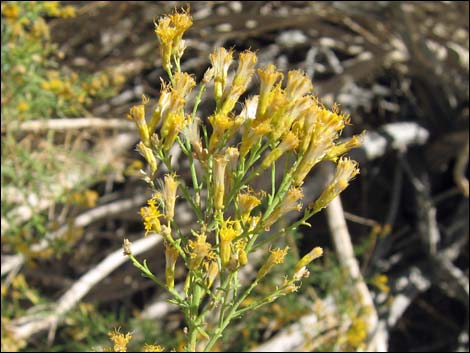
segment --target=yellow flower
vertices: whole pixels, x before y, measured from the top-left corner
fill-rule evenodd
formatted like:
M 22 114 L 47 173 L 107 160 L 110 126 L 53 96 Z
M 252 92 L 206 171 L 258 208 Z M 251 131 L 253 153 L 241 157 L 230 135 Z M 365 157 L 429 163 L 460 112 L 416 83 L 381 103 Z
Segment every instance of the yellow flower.
M 48 39 L 50 35 L 49 30 L 49 28 L 43 18 L 38 18 L 33 24 L 31 31 L 32 35 L 37 38 L 43 38 Z
M 326 207 L 332 200 L 336 197 L 349 185 L 349 181 L 355 177 L 359 173 L 358 162 L 345 158 L 341 158 L 338 162 L 336 169 L 335 176 L 331 182 L 318 198 L 319 199 L 315 200 L 311 207 L 315 213 Z
M 156 205 L 156 198 L 153 198 L 147 201 L 148 207 L 141 207 L 140 213 L 143 219 L 146 232 L 145 235 L 147 236 L 149 232 L 154 232 L 159 233 L 162 229 L 161 224 L 159 219 L 162 215 L 158 209 Z
M 258 69 L 257 72 L 260 79 L 260 87 L 259 102 L 256 113 L 256 117 L 262 117 L 265 113 L 268 102 L 269 94 L 275 85 L 278 81 L 283 79 L 283 74 L 277 70 L 275 65 L 269 64 L 263 69 Z
M 388 284 L 388 278 L 387 276 L 382 274 L 378 274 L 373 277 L 370 282 L 375 286 L 382 292 L 386 294 L 387 294 L 390 292 L 390 288 Z
M 214 71 L 214 90 L 215 98 L 217 105 L 219 105 L 225 90 L 227 78 L 228 70 L 232 62 L 233 54 L 232 50 L 227 51 L 225 48 L 217 48 L 214 53 L 210 54 L 210 60 L 212 64 Z
M 220 109 L 220 113 L 227 114 L 232 111 L 235 105 L 238 101 L 240 97 L 245 91 L 253 75 L 254 71 L 254 67 L 257 61 L 256 54 L 250 51 L 246 51 L 241 53 L 239 57 L 239 64 L 229 91 L 225 95 L 225 91 L 222 99 L 223 103 Z
M 356 135 L 345 141 L 341 143 L 334 145 L 328 152 L 325 157 L 325 159 L 330 160 L 334 162 L 336 162 L 338 158 L 339 157 L 347 152 L 352 149 L 358 147 L 362 144 L 363 138 L 365 134 L 365 130 L 361 134 L 357 135 Z
M 264 159 L 261 164 L 261 169 L 266 169 L 286 152 L 296 148 L 299 144 L 299 140 L 297 136 L 290 130 L 284 137 L 280 144 L 267 155 Z
M 114 331 L 107 334 L 111 340 L 114 344 L 113 351 L 116 352 L 127 352 L 127 346 L 132 338 L 132 334 L 129 333 L 125 334 L 125 335 L 119 332 L 119 328 Z
M 299 188 L 291 188 L 287 193 L 283 200 L 278 204 L 274 210 L 268 217 L 263 224 L 265 228 L 269 228 L 273 224 L 283 215 L 291 211 L 300 211 L 303 206 L 297 202 L 303 198 L 303 191 Z
M 214 157 L 213 172 L 213 190 L 214 206 L 216 210 L 222 210 L 224 206 L 225 184 L 224 186 L 225 178 L 225 171 L 227 163 L 227 160 L 224 155 L 220 156 L 221 155 Z
M 162 62 L 162 66 L 166 71 L 170 71 L 172 67 L 171 61 L 171 57 L 173 49 L 173 40 L 176 35 L 176 28 L 171 25 L 171 20 L 169 17 L 165 17 L 159 20 L 158 24 L 155 24 L 156 27 L 155 32 L 159 40 L 160 44 L 160 51 Z
M 196 235 L 196 240 L 189 240 L 189 244 L 191 261 L 190 265 L 191 269 L 195 269 L 199 268 L 203 260 L 208 256 L 210 252 L 212 247 L 210 243 L 206 242 L 206 237 L 203 233 L 199 235 Z
M 148 344 L 144 344 L 144 345 L 142 349 L 143 352 L 164 352 L 164 348 L 162 346 L 158 345 Z
M 240 148 L 240 156 L 245 157 L 253 146 L 264 136 L 271 131 L 271 125 L 270 121 L 266 120 L 266 121 L 259 122 L 255 121 L 244 129 L 242 136 L 242 140 Z
M 181 72 L 179 72 L 174 75 L 174 90 L 176 90 L 182 97 L 186 97 L 191 91 L 192 89 L 196 84 L 195 80 L 194 79 L 190 74 Z
M 237 248 L 238 254 L 238 267 L 241 267 L 247 264 L 248 262 L 247 254 L 245 248 L 246 250 L 247 241 L 244 239 L 240 239 L 242 240 L 237 241 L 235 245 L 236 250 Z
M 44 8 L 48 15 L 55 17 L 60 16 L 59 1 L 47 1 L 45 2 L 44 3 Z
M 357 348 L 363 346 L 367 338 L 367 324 L 364 318 L 358 317 L 353 320 L 351 325 L 349 329 L 346 334 L 346 340 L 348 344 L 352 347 Z
M 62 8 L 60 12 L 60 17 L 65 18 L 72 18 L 76 16 L 76 12 L 74 7 L 70 6 L 66 6 Z
M 17 108 L 20 113 L 24 113 L 25 112 L 29 109 L 29 105 L 25 102 L 24 101 L 20 102 L 17 106 Z
M 184 33 L 192 24 L 192 20 L 188 10 L 182 10 L 181 12 L 175 11 L 174 14 L 161 18 L 155 25 L 155 31 L 160 43 L 160 51 L 162 59 L 162 66 L 167 72 L 171 70 L 172 66 L 171 61 L 171 56 L 174 55 L 179 59 L 182 55 L 185 47 L 184 41 L 181 40 Z
M 131 107 L 130 112 L 128 115 L 128 119 L 133 120 L 136 124 L 138 129 L 139 135 L 142 141 L 146 146 L 150 146 L 150 137 L 145 117 L 145 106 L 148 102 L 148 100 L 144 95 L 142 98 L 142 103 L 138 105 Z
M 294 279 L 299 281 L 302 276 L 301 273 L 302 273 L 304 268 L 314 260 L 322 256 L 323 254 L 323 249 L 320 247 L 315 247 L 308 253 L 298 261 L 294 268 Z
M 182 131 L 185 126 L 187 122 L 182 112 L 173 111 L 168 114 L 165 120 L 161 130 L 161 135 L 164 140 L 163 147 L 165 151 L 169 150 L 175 141 L 178 134 Z
M 239 231 L 236 228 L 235 222 L 227 220 L 222 222 L 219 232 L 220 241 L 219 245 L 221 262 L 223 267 L 227 267 L 229 263 L 231 255 L 231 249 L 232 241 L 239 235 Z
M 247 50 L 239 54 L 239 63 L 231 86 L 241 86 L 246 88 L 254 72 L 254 67 L 257 61 L 257 58 L 255 53 L 249 50 Z
M 236 120 L 232 118 L 225 114 L 218 113 L 209 117 L 209 121 L 213 127 L 213 131 L 210 138 L 209 145 L 209 151 L 213 151 L 217 148 L 219 143 L 225 132 L 231 130 L 236 125 Z
M 165 205 L 165 216 L 167 220 L 172 220 L 174 216 L 174 212 L 176 196 L 177 187 L 177 183 L 174 175 L 166 175 L 164 179 L 163 197 Z
M 219 273 L 219 269 L 218 265 L 216 261 L 208 261 L 210 262 L 205 262 L 204 265 L 207 275 L 207 287 L 210 289 L 216 278 Z
M 310 78 L 305 75 L 302 71 L 298 70 L 292 70 L 288 72 L 286 88 L 286 94 L 289 99 L 297 99 L 309 93 L 313 90 L 313 86 Z
M 157 170 L 158 164 L 157 160 L 152 150 L 148 147 L 142 142 L 140 142 L 137 146 L 136 148 L 139 153 L 145 158 L 149 165 L 151 170 L 152 175 L 154 175 L 155 174 Z
M 243 194 L 238 194 L 237 199 L 237 201 L 240 213 L 242 220 L 247 220 L 252 210 L 256 207 L 261 203 L 260 199 L 253 194 L 251 193 L 245 193 Z
M 289 248 L 287 245 L 284 249 L 279 249 L 279 248 L 272 250 L 270 255 L 266 262 L 263 264 L 257 275 L 256 280 L 258 281 L 265 277 L 267 273 L 271 270 L 274 265 L 283 263 Z
M 11 19 L 13 20 L 18 18 L 19 16 L 20 10 L 17 4 L 10 4 L 12 3 L 4 4 L 2 2 L 2 12 L 3 16 L 9 19 Z
M 293 177 L 295 185 L 301 185 L 306 176 L 315 165 L 322 160 L 334 145 L 334 141 L 342 130 L 349 120 L 347 116 L 339 114 L 336 112 L 320 107 L 316 107 L 314 111 L 315 117 L 315 121 L 311 135 L 309 144 L 305 152 L 302 160 L 295 172 Z

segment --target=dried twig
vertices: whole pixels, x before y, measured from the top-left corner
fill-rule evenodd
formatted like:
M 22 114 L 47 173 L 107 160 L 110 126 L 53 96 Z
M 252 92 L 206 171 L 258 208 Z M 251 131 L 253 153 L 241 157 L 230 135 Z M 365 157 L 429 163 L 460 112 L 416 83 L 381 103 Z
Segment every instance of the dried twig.
M 69 227 L 85 227 L 94 222 L 105 217 L 115 215 L 136 207 L 144 203 L 146 199 L 146 195 L 141 195 L 140 194 L 128 199 L 120 200 L 99 206 L 91 210 L 87 211 L 76 217 L 72 225 L 65 225 L 58 229 L 57 231 L 47 234 L 41 242 L 32 246 L 30 250 L 34 253 L 41 252 L 49 246 L 51 240 L 53 240 L 61 236 L 71 228 Z M 5 275 L 14 268 L 21 267 L 25 261 L 25 257 L 21 254 L 9 256 L 2 262 L 1 271 L 1 276 Z
M 465 173 L 469 157 L 469 137 L 467 136 L 466 143 L 462 147 L 458 155 L 456 163 L 454 167 L 454 171 L 453 171 L 455 183 L 463 194 L 467 197 L 469 197 L 469 180 L 466 178 Z
M 33 335 L 44 330 L 50 329 L 52 333 L 49 338 L 52 339 L 55 328 L 59 322 L 63 319 L 64 315 L 76 305 L 95 285 L 99 283 L 112 272 L 124 263 L 128 261 L 121 248 L 120 248 L 109 255 L 85 274 L 60 298 L 54 308 L 53 312 L 43 315 L 33 315 L 29 317 L 24 317 L 12 322 L 10 328 L 17 339 L 27 339 Z M 155 234 L 151 234 L 148 236 L 132 243 L 131 251 L 135 256 L 149 250 L 154 247 L 162 241 L 162 237 Z
M 387 347 L 387 335 L 385 330 L 379 326 L 379 322 L 378 317 L 372 297 L 363 279 L 357 259 L 355 257 L 350 235 L 346 223 L 340 197 L 336 197 L 329 205 L 326 210 L 328 223 L 337 255 L 340 264 L 346 271 L 355 284 L 355 288 L 362 302 L 363 307 L 367 308 L 368 312 L 367 319 L 369 339 L 370 340 L 368 349 L 375 351 L 386 351 Z
M 135 130 L 135 125 L 133 122 L 122 119 L 109 119 L 94 117 L 86 117 L 82 118 L 68 118 L 60 119 L 38 120 L 32 120 L 20 123 L 16 125 L 10 123 L 8 127 L 2 125 L 2 132 L 5 131 L 38 132 L 53 131 L 61 131 L 77 129 L 108 129 L 127 130 L 131 131 Z

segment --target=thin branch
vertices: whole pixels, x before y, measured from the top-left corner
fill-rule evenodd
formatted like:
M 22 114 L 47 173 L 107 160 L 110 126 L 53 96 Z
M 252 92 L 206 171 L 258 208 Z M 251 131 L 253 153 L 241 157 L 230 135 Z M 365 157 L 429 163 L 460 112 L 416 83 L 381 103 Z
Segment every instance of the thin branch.
M 469 197 L 469 180 L 465 177 L 466 167 L 468 162 L 469 156 L 469 136 L 467 136 L 466 143 L 462 147 L 461 151 L 460 151 L 455 165 L 453 170 L 454 180 L 456 184 L 462 193 L 467 197 Z
M 135 125 L 133 122 L 122 119 L 109 119 L 94 117 L 85 117 L 83 118 L 68 118 L 60 119 L 38 120 L 32 120 L 15 124 L 10 124 L 1 128 L 2 132 L 9 131 L 33 132 L 60 131 L 79 129 L 112 129 L 132 131 L 135 130 Z
M 70 228 L 81 227 L 85 227 L 94 222 L 100 219 L 118 214 L 136 207 L 144 203 L 147 198 L 145 194 L 140 194 L 128 199 L 120 200 L 107 204 L 99 206 L 91 210 L 87 211 L 76 217 L 72 225 L 65 225 L 58 229 L 57 231 L 47 234 L 41 242 L 32 246 L 30 250 L 34 253 L 41 252 L 49 246 L 51 241 L 58 238 L 68 231 Z M 21 253 L 16 255 L 8 256 L 3 260 L 1 268 L 1 276 L 5 275 L 12 270 L 23 265 L 25 258 Z
M 355 257 L 350 235 L 346 223 L 340 197 L 336 197 L 329 205 L 326 209 L 328 223 L 339 262 L 342 268 L 346 270 L 348 274 L 355 284 L 355 288 L 362 302 L 363 307 L 368 309 L 367 321 L 368 325 L 369 343 L 368 349 L 376 351 L 385 351 L 387 348 L 387 336 L 385 330 L 379 326 L 378 315 L 371 295 L 363 279 L 357 259 Z
M 57 302 L 52 313 L 39 316 L 37 315 L 21 318 L 22 325 L 12 322 L 10 328 L 17 339 L 27 339 L 33 335 L 47 329 L 54 329 L 57 325 L 64 317 L 66 313 L 70 310 L 95 286 L 120 266 L 128 261 L 121 248 L 120 248 L 109 255 L 98 264 L 81 277 Z M 132 243 L 131 250 L 134 256 L 140 254 L 153 248 L 161 242 L 163 238 L 155 234 L 149 234 L 148 236 Z

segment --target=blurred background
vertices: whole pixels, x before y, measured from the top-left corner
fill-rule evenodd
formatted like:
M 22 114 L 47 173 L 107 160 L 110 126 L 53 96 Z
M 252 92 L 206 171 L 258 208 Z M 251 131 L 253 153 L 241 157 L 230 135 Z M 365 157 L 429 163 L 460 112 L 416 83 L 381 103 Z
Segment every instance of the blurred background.
M 469 2 L 256 1 L 203 1 L 190 3 L 194 24 L 185 36 L 188 45 L 181 68 L 200 79 L 209 65 L 208 55 L 219 45 L 239 51 L 250 48 L 259 54 L 258 66 L 274 63 L 282 70 L 300 69 L 312 77 L 316 94 L 329 106 L 336 102 L 352 117 L 343 137 L 367 130 L 363 146 L 350 154 L 360 162 L 361 173 L 341 197 L 350 238 L 379 323 L 376 337 L 382 344 L 373 346 L 367 339 L 367 317 L 372 313 L 358 305 L 356 283 L 339 263 L 330 225 L 324 212 L 311 219 L 312 226 L 287 235 L 289 244 L 299 256 L 318 244 L 326 249 L 325 256 L 312 267 L 312 274 L 300 291 L 237 321 L 216 348 L 227 351 L 267 350 L 273 347 L 279 351 L 374 350 L 378 347 L 406 351 L 468 351 L 469 306 L 468 210 L 469 96 Z M 124 237 L 134 241 L 143 238 L 143 228 L 138 211 L 151 195 L 138 174 L 144 163 L 134 148 L 139 136 L 125 114 L 144 94 L 156 103 L 163 73 L 153 21 L 176 8 L 188 6 L 187 2 L 54 1 L 6 2 L 1 3 L 1 127 L 2 135 L 1 186 L 2 302 L 1 339 L 2 351 L 84 351 L 109 345 L 106 333 L 120 326 L 122 332 L 134 332 L 135 347 L 144 342 L 182 349 L 184 323 L 181 314 L 165 301 L 166 297 L 125 260 L 121 248 Z M 325 181 L 326 167 L 313 174 L 304 184 L 305 204 L 314 200 Z M 160 243 L 141 253 L 157 273 L 165 267 Z M 178 221 L 189 228 L 193 219 L 184 204 L 179 204 Z M 187 177 L 186 163 L 175 150 L 174 161 L 183 177 Z M 207 94 L 200 107 L 203 115 L 213 104 Z M 267 284 L 255 293 L 260 296 L 273 289 Z M 273 276 L 278 276 L 296 260 L 292 259 Z M 294 222 L 296 215 L 287 215 L 284 223 Z M 302 334 L 293 338 L 292 331 Z

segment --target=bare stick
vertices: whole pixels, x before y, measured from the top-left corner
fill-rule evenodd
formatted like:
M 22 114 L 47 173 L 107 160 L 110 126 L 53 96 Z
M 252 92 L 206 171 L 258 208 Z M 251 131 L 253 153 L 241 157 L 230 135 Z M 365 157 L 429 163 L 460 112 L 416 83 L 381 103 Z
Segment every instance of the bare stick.
M 135 123 L 121 119 L 109 119 L 94 117 L 85 117 L 83 118 L 68 118 L 60 119 L 38 120 L 33 120 L 24 122 L 17 124 L 11 124 L 7 127 L 2 125 L 2 132 L 7 131 L 35 132 L 56 131 L 61 131 L 87 128 L 88 129 L 114 129 L 131 131 L 135 130 Z
M 145 194 L 139 194 L 131 198 L 117 201 L 97 207 L 82 214 L 76 217 L 71 227 L 85 227 L 94 222 L 105 217 L 118 214 L 143 204 L 147 198 Z M 3 276 L 14 269 L 22 266 L 25 259 L 22 254 L 17 254 L 2 259 L 1 276 Z M 31 249 L 32 252 L 39 252 L 47 248 L 52 240 L 57 238 L 64 234 L 71 226 L 66 225 L 54 232 L 47 234 L 41 242 L 32 246 Z
M 52 313 L 43 316 L 33 315 L 29 317 L 22 317 L 20 323 L 12 321 L 10 328 L 17 339 L 27 339 L 37 333 L 47 329 L 54 329 L 63 318 L 65 314 L 75 306 L 91 289 L 105 278 L 112 272 L 124 263 L 128 261 L 121 248 L 120 248 L 109 255 L 97 265 L 81 277 L 59 300 Z M 140 254 L 153 248 L 161 242 L 163 238 L 155 234 L 149 234 L 148 236 L 132 243 L 131 250 L 134 255 Z
M 466 178 L 465 173 L 469 157 L 469 138 L 467 135 L 467 139 L 457 158 L 453 173 L 455 182 L 458 187 L 463 194 L 467 197 L 469 197 L 469 180 Z
M 326 210 L 328 224 L 330 229 L 338 259 L 341 265 L 347 272 L 355 284 L 355 288 L 360 297 L 363 306 L 369 310 L 367 317 L 368 331 L 370 341 L 368 349 L 376 351 L 385 351 L 387 348 L 387 338 L 384 330 L 380 328 L 377 314 L 372 297 L 363 279 L 357 259 L 355 257 L 350 235 L 346 223 L 340 197 L 336 197 L 329 205 Z

